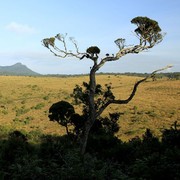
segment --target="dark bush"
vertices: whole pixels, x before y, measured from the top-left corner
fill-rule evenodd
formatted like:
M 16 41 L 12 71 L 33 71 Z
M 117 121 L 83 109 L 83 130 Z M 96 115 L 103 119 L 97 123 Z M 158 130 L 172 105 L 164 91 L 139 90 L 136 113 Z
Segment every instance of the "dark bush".
M 163 131 L 162 140 L 163 144 L 169 146 L 173 147 L 177 147 L 180 148 L 180 130 L 171 128 L 172 129 L 166 129 Z

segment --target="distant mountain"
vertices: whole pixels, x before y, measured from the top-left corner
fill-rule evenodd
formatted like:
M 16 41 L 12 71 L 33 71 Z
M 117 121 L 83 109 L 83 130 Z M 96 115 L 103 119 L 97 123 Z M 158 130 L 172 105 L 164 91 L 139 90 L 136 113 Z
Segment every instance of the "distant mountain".
M 0 75 L 8 75 L 23 76 L 36 76 L 41 75 L 33 71 L 26 66 L 21 63 L 16 63 L 16 64 L 9 66 L 0 66 Z

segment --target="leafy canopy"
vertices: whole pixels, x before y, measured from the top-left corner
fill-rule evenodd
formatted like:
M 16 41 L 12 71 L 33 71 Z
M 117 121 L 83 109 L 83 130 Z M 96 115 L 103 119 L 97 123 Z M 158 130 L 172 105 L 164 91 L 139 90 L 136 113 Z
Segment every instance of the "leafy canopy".
M 134 31 L 140 39 L 141 41 L 141 45 L 144 41 L 144 43 L 148 42 L 151 46 L 153 46 L 157 43 L 161 42 L 163 38 L 163 36 L 161 32 L 161 28 L 159 27 L 158 22 L 147 17 L 143 17 L 139 16 L 132 19 L 131 22 L 132 23 L 138 26 L 137 27 Z

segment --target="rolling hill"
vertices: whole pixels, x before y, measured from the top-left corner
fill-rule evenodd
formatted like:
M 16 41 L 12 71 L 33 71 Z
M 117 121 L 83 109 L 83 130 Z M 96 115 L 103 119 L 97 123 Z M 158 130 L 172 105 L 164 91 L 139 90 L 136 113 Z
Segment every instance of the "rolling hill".
M 16 64 L 9 66 L 0 66 L 0 75 L 20 76 L 36 76 L 40 75 L 40 74 L 33 71 L 26 66 L 21 63 L 16 63 Z

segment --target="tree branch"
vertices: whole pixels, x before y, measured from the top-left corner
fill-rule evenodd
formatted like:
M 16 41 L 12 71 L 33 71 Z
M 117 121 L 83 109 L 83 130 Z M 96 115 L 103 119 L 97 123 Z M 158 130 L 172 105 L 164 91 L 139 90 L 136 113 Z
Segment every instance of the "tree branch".
M 96 118 L 100 116 L 105 109 L 111 104 L 126 104 L 130 102 L 132 100 L 136 93 L 138 86 L 143 82 L 152 77 L 158 72 L 168 69 L 172 67 L 172 65 L 169 65 L 165 67 L 154 71 L 149 75 L 146 77 L 136 82 L 132 91 L 130 95 L 127 99 L 123 100 L 110 100 L 103 105 L 99 110 L 99 111 L 96 112 Z
M 138 45 L 136 45 L 131 47 L 125 48 L 121 48 L 116 54 L 116 56 L 109 56 L 102 59 L 101 60 L 99 63 L 98 65 L 97 63 L 96 70 L 96 71 L 100 69 L 106 62 L 111 61 L 115 61 L 119 60 L 119 59 L 127 54 L 133 53 L 137 53 L 136 54 L 148 49 L 153 47 L 154 45 L 155 44 L 146 46 L 146 44 L 142 45 L 141 43 Z
M 58 57 L 65 58 L 69 56 L 75 57 L 79 59 L 81 59 L 82 56 L 86 54 L 87 53 L 83 53 L 79 52 L 78 46 L 77 43 L 73 37 L 68 38 L 73 45 L 75 49 L 75 52 L 71 52 L 69 49 L 68 51 L 66 39 L 67 34 L 63 35 L 62 34 L 58 34 L 54 37 L 48 38 L 42 40 L 42 42 L 43 46 L 44 46 L 49 49 L 50 52 L 54 54 L 54 55 Z M 55 44 L 55 40 L 61 41 L 59 42 L 61 43 L 63 47 L 62 49 L 58 48 Z

